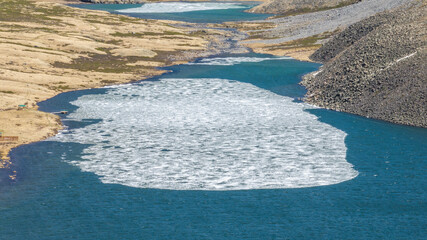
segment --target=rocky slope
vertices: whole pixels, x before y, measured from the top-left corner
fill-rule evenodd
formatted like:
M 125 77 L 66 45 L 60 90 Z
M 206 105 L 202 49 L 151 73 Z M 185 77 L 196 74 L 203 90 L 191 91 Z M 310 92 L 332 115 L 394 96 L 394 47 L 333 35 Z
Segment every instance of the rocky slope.
M 308 89 L 306 101 L 323 107 L 401 124 L 423 127 L 427 127 L 427 48 L 426 3 L 422 1 L 416 1 L 402 9 L 381 13 L 351 25 L 314 53 L 310 58 L 325 63 L 319 72 L 306 76 L 303 83 Z
M 363 0 L 357 3 L 338 8 L 296 15 L 275 18 L 262 21 L 257 21 L 251 22 L 252 27 L 248 28 L 237 27 L 238 29 L 247 33 L 251 37 L 244 42 L 245 46 L 252 48 L 256 52 L 261 53 L 280 54 L 291 55 L 289 48 L 296 49 L 290 51 L 298 51 L 298 54 L 302 54 L 309 56 L 323 44 L 329 40 L 334 35 L 351 25 L 378 13 L 403 6 L 412 0 Z
M 260 5 L 250 10 L 250 12 L 262 13 L 281 14 L 293 14 L 304 13 L 323 10 L 334 8 L 341 7 L 361 1 L 362 0 L 319 0 L 315 1 L 309 0 L 271 0 Z

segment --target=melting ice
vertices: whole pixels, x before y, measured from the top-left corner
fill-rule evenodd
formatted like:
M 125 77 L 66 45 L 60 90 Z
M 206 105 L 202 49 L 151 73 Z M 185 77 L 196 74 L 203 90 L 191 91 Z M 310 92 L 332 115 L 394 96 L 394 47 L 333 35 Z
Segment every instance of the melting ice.
M 197 11 L 212 10 L 229 9 L 233 9 L 246 8 L 247 6 L 241 4 L 233 3 L 225 3 L 205 2 L 199 3 L 177 2 L 167 2 L 165 3 L 148 3 L 141 6 L 141 7 L 118 10 L 118 12 L 125 13 L 169 13 L 186 12 Z
M 316 116 L 303 111 L 312 107 L 303 103 L 296 103 L 290 98 L 278 95 L 246 83 L 222 79 L 162 79 L 159 81 L 120 86 L 109 89 L 107 93 L 102 95 L 85 95 L 72 103 L 80 107 L 68 117 L 76 120 L 89 119 L 103 119 L 99 123 L 72 130 L 68 133 L 54 137 L 57 141 L 74 142 L 92 145 L 85 149 L 81 159 L 64 159 L 84 170 L 97 174 L 103 183 L 112 183 L 135 187 L 186 190 L 223 190 L 289 188 L 296 188 L 336 184 L 356 177 L 357 173 L 346 160 L 345 133 L 331 126 L 317 120 Z
M 276 60 L 280 60 L 293 59 L 290 57 L 267 57 L 263 58 L 259 57 L 226 57 L 224 58 L 205 58 L 197 62 L 189 63 L 187 64 L 190 65 L 218 65 L 229 66 L 238 64 L 243 63 L 254 63 L 266 61 Z

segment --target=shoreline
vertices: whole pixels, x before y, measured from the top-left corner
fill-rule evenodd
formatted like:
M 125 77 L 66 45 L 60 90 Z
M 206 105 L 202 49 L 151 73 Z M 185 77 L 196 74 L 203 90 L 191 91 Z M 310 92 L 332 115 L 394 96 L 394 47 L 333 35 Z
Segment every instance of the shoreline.
M 0 48 L 4 57 L 0 64 L 0 96 L 2 100 L 0 106 L 0 131 L 4 137 L 18 137 L 18 141 L 0 141 L 0 169 L 11 165 L 9 153 L 12 149 L 22 145 L 43 140 L 56 134 L 63 126 L 58 115 L 39 111 L 37 103 L 51 98 L 61 93 L 138 81 L 162 74 L 166 71 L 157 68 L 180 64 L 208 55 L 214 54 L 226 47 L 221 45 L 225 38 L 232 37 L 230 32 L 209 28 L 201 28 L 188 22 L 187 27 L 180 27 L 181 22 L 161 20 L 147 20 L 112 14 L 102 11 L 85 10 L 73 8 L 55 2 L 35 1 L 37 2 L 23 0 L 23 4 L 33 7 L 35 11 L 42 12 L 43 16 L 22 22 L 21 19 L 4 21 L 7 16 L 0 20 L 4 24 L 0 29 L 4 34 L 0 39 Z M 19 8 L 0 1 L 4 10 L 5 5 L 11 9 L 9 14 L 21 15 Z M 48 23 L 57 22 L 58 26 L 46 25 L 46 18 Z M 109 26 L 113 23 L 120 26 Z M 17 33 L 14 29 L 23 30 Z M 145 46 L 144 50 L 137 46 Z M 176 40 L 171 44 L 171 38 Z
M 35 18 L 24 24 L 19 23 L 19 27 L 38 28 L 35 33 L 39 41 L 33 42 L 34 35 L 17 37 L 20 45 L 16 46 L 8 42 L 3 42 L 6 56 L 14 54 L 13 50 L 23 52 L 17 60 L 19 66 L 10 67 L 15 61 L 3 63 L 6 68 L 0 72 L 0 82 L 5 78 L 9 86 L 0 90 L 0 98 L 4 95 L 9 98 L 5 105 L 0 104 L 0 131 L 4 131 L 4 136 L 16 136 L 20 139 L 15 142 L 0 142 L 0 168 L 6 168 L 11 164 L 9 154 L 12 149 L 25 144 L 41 141 L 57 134 L 63 127 L 59 115 L 39 111 L 37 103 L 52 98 L 60 93 L 139 81 L 163 74 L 165 71 L 157 68 L 186 63 L 200 57 L 210 56 L 223 52 L 231 53 L 251 49 L 254 53 L 269 54 L 276 56 L 289 56 L 297 60 L 314 62 L 308 57 L 322 45 L 303 44 L 299 41 L 291 41 L 279 44 L 267 44 L 254 41 L 258 35 L 252 36 L 252 30 L 265 30 L 273 27 L 265 23 L 241 22 L 233 22 L 218 24 L 207 24 L 201 27 L 196 24 L 179 22 L 166 20 L 154 20 L 134 18 L 102 11 L 73 8 L 63 4 L 83 3 L 79 1 L 49 0 L 34 1 L 22 0 L 26 4 L 30 4 L 47 15 L 42 19 Z M 65 25 L 75 25 L 64 31 L 52 27 L 46 28 L 45 18 Z M 177 40 L 177 44 L 171 46 L 170 42 L 172 38 Z M 237 42 L 237 47 L 232 44 L 226 45 L 227 41 Z M 133 29 L 146 27 L 141 31 L 135 33 Z M 17 102 L 27 107 L 17 109 Z M 16 37 L 12 32 L 6 37 L 11 38 Z M 42 62 L 31 62 L 41 57 Z M 113 24 L 119 24 L 121 27 L 109 27 Z M 137 47 L 150 45 L 143 49 Z M 8 95 L 18 95 L 13 98 Z M 0 37 L 0 50 L 2 42 Z M 151 43 L 155 40 L 156 44 Z
M 51 98 L 64 92 L 94 88 L 143 80 L 166 72 L 157 68 L 181 64 L 199 58 L 224 52 L 245 51 L 242 47 L 227 46 L 227 41 L 235 41 L 244 46 L 245 35 L 238 29 L 223 30 L 212 25 L 202 27 L 187 22 L 185 27 L 180 26 L 183 22 L 142 19 L 113 14 L 103 11 L 73 8 L 63 4 L 71 2 L 62 0 L 53 0 L 31 1 L 23 0 L 23 4 L 31 5 L 35 10 L 44 14 L 41 18 L 36 17 L 25 22 L 6 22 L 4 28 L 8 27 L 22 29 L 26 33 L 18 36 L 14 31 L 0 30 L 6 31 L 6 40 L 0 39 L 0 49 L 4 49 L 4 56 L 18 55 L 18 57 L 7 62 L 0 62 L 0 82 L 5 82 L 0 90 L 0 97 L 7 99 L 0 106 L 0 129 L 4 136 L 16 136 L 19 140 L 15 142 L 0 142 L 0 168 L 6 168 L 11 164 L 9 154 L 12 149 L 22 145 L 43 140 L 54 135 L 63 128 L 59 115 L 38 111 L 37 103 Z M 287 52 L 296 60 L 308 61 L 308 52 L 298 52 L 294 54 Z M 65 31 L 54 26 L 47 26 L 53 22 L 63 25 Z M 263 52 L 282 57 L 283 53 L 271 52 Z M 170 38 L 177 39 L 176 44 L 170 44 Z M 130 29 L 143 28 L 139 33 Z M 17 44 L 7 41 L 9 39 L 16 39 Z M 111 27 L 110 24 L 119 24 L 121 27 Z M 264 53 L 248 46 L 257 53 Z M 149 47 L 139 50 L 140 45 Z M 16 105 L 25 105 L 22 109 Z M 156 44 L 151 43 L 155 40 Z

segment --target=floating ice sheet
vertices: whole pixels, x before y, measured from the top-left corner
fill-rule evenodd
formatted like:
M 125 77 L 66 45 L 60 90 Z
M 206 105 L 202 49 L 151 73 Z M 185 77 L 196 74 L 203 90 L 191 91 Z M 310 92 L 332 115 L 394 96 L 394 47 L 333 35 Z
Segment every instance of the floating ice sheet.
M 201 60 L 197 62 L 189 63 L 186 65 L 220 65 L 229 66 L 238 64 L 243 63 L 249 63 L 253 62 L 254 63 L 271 60 L 280 60 L 293 59 L 290 57 L 267 57 L 263 58 L 259 57 L 227 57 L 223 58 L 206 58 Z
M 179 2 L 167 2 L 165 3 L 149 3 L 145 4 L 140 7 L 118 10 L 118 12 L 125 13 L 173 13 L 182 12 L 201 11 L 210 10 L 231 9 L 235 9 L 246 8 L 247 6 L 241 4 L 235 3 L 226 3 L 204 2 L 199 3 Z
M 316 116 L 303 111 L 312 107 L 303 103 L 296 103 L 290 98 L 278 95 L 246 83 L 221 79 L 164 79 L 154 82 L 142 82 L 141 84 L 120 86 L 109 89 L 107 93 L 102 95 L 85 95 L 72 103 L 80 107 L 68 117 L 74 119 L 104 119 L 100 122 L 53 137 L 58 141 L 75 142 L 92 145 L 84 150 L 82 159 L 64 159 L 84 170 L 97 174 L 103 183 L 115 183 L 133 187 L 186 190 L 228 190 L 284 188 L 297 188 L 335 184 L 354 178 L 358 174 L 346 160 L 345 133 L 317 120 Z

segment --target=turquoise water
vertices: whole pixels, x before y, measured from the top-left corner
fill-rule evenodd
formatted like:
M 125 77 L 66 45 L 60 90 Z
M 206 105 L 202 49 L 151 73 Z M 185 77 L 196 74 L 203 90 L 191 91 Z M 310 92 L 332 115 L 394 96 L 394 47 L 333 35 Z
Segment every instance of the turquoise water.
M 193 190 L 167 190 L 126 186 L 122 184 L 104 183 L 105 179 L 91 171 L 84 172 L 78 163 L 88 161 L 97 154 L 90 155 L 84 150 L 100 143 L 62 142 L 55 138 L 17 148 L 12 151 L 13 169 L 17 171 L 17 180 L 13 182 L 2 180 L 0 195 L 0 239 L 426 239 L 427 184 L 426 180 L 427 130 L 397 125 L 332 111 L 310 108 L 303 111 L 309 115 L 316 116 L 321 123 L 345 133 L 345 160 L 352 164 L 358 173 L 357 177 L 333 185 L 299 188 L 233 190 L 227 191 Z M 319 65 L 287 59 L 236 63 L 232 65 L 182 65 L 169 68 L 173 72 L 144 83 L 137 83 L 127 87 L 128 91 L 149 88 L 154 90 L 164 81 L 175 79 L 228 79 L 236 81 L 224 83 L 244 88 L 266 96 L 288 99 L 302 96 L 305 90 L 297 84 L 302 74 L 317 69 Z M 82 105 L 79 109 L 69 103 L 79 99 L 107 98 L 110 94 L 117 94 L 118 99 L 131 97 L 128 92 L 120 95 L 115 88 L 105 88 L 64 93 L 40 104 L 41 110 L 53 112 L 65 109 L 72 111 L 71 115 L 88 106 Z M 73 135 L 73 131 L 90 128 L 108 119 L 64 119 L 64 123 L 70 131 L 61 135 L 65 137 Z M 302 104 L 296 100 L 285 108 Z M 248 54 L 249 58 L 266 56 Z M 86 134 L 96 136 L 96 130 Z M 284 124 L 290 119 L 283 118 Z
M 181 21 L 199 23 L 216 23 L 232 21 L 239 21 L 262 20 L 272 15 L 266 14 L 262 14 L 246 13 L 245 11 L 257 5 L 259 3 L 249 2 L 241 2 L 237 3 L 243 7 L 237 8 L 232 8 L 205 10 L 201 10 L 186 12 L 179 12 L 179 14 L 172 12 L 167 13 L 161 12 L 152 13 L 148 12 L 137 12 L 121 13 L 117 11 L 128 9 L 134 9 L 143 6 L 143 4 L 70 4 L 69 6 L 86 9 L 107 11 L 112 13 L 125 15 L 147 19 L 160 19 Z M 179 3 L 177 5 L 179 8 Z
M 348 114 L 313 108 L 299 101 L 306 91 L 298 83 L 303 74 L 317 69 L 320 65 L 283 58 L 279 60 L 267 55 L 249 54 L 197 60 L 195 65 L 183 65 L 167 68 L 173 72 L 142 82 L 123 86 L 64 93 L 39 104 L 41 110 L 49 112 L 67 110 L 71 113 L 62 119 L 68 130 L 45 141 L 18 147 L 11 152 L 13 169 L 0 171 L 0 239 L 424 239 L 427 234 L 426 204 L 427 188 L 426 176 L 427 130 L 391 124 Z M 229 12 L 235 20 L 249 15 L 238 9 L 212 10 L 212 19 L 203 19 L 212 22 L 219 21 L 217 13 Z M 210 11 L 199 11 L 169 15 L 182 20 L 194 21 Z M 84 5 L 88 7 L 125 8 L 127 5 Z M 17 180 L 11 181 L 7 176 L 13 171 L 17 171 Z M 209 163 L 200 168 L 197 163 L 209 158 Z M 228 174 L 227 180 L 220 179 Z M 190 142 L 196 136 L 197 142 Z M 159 18 L 169 16 L 160 14 Z

